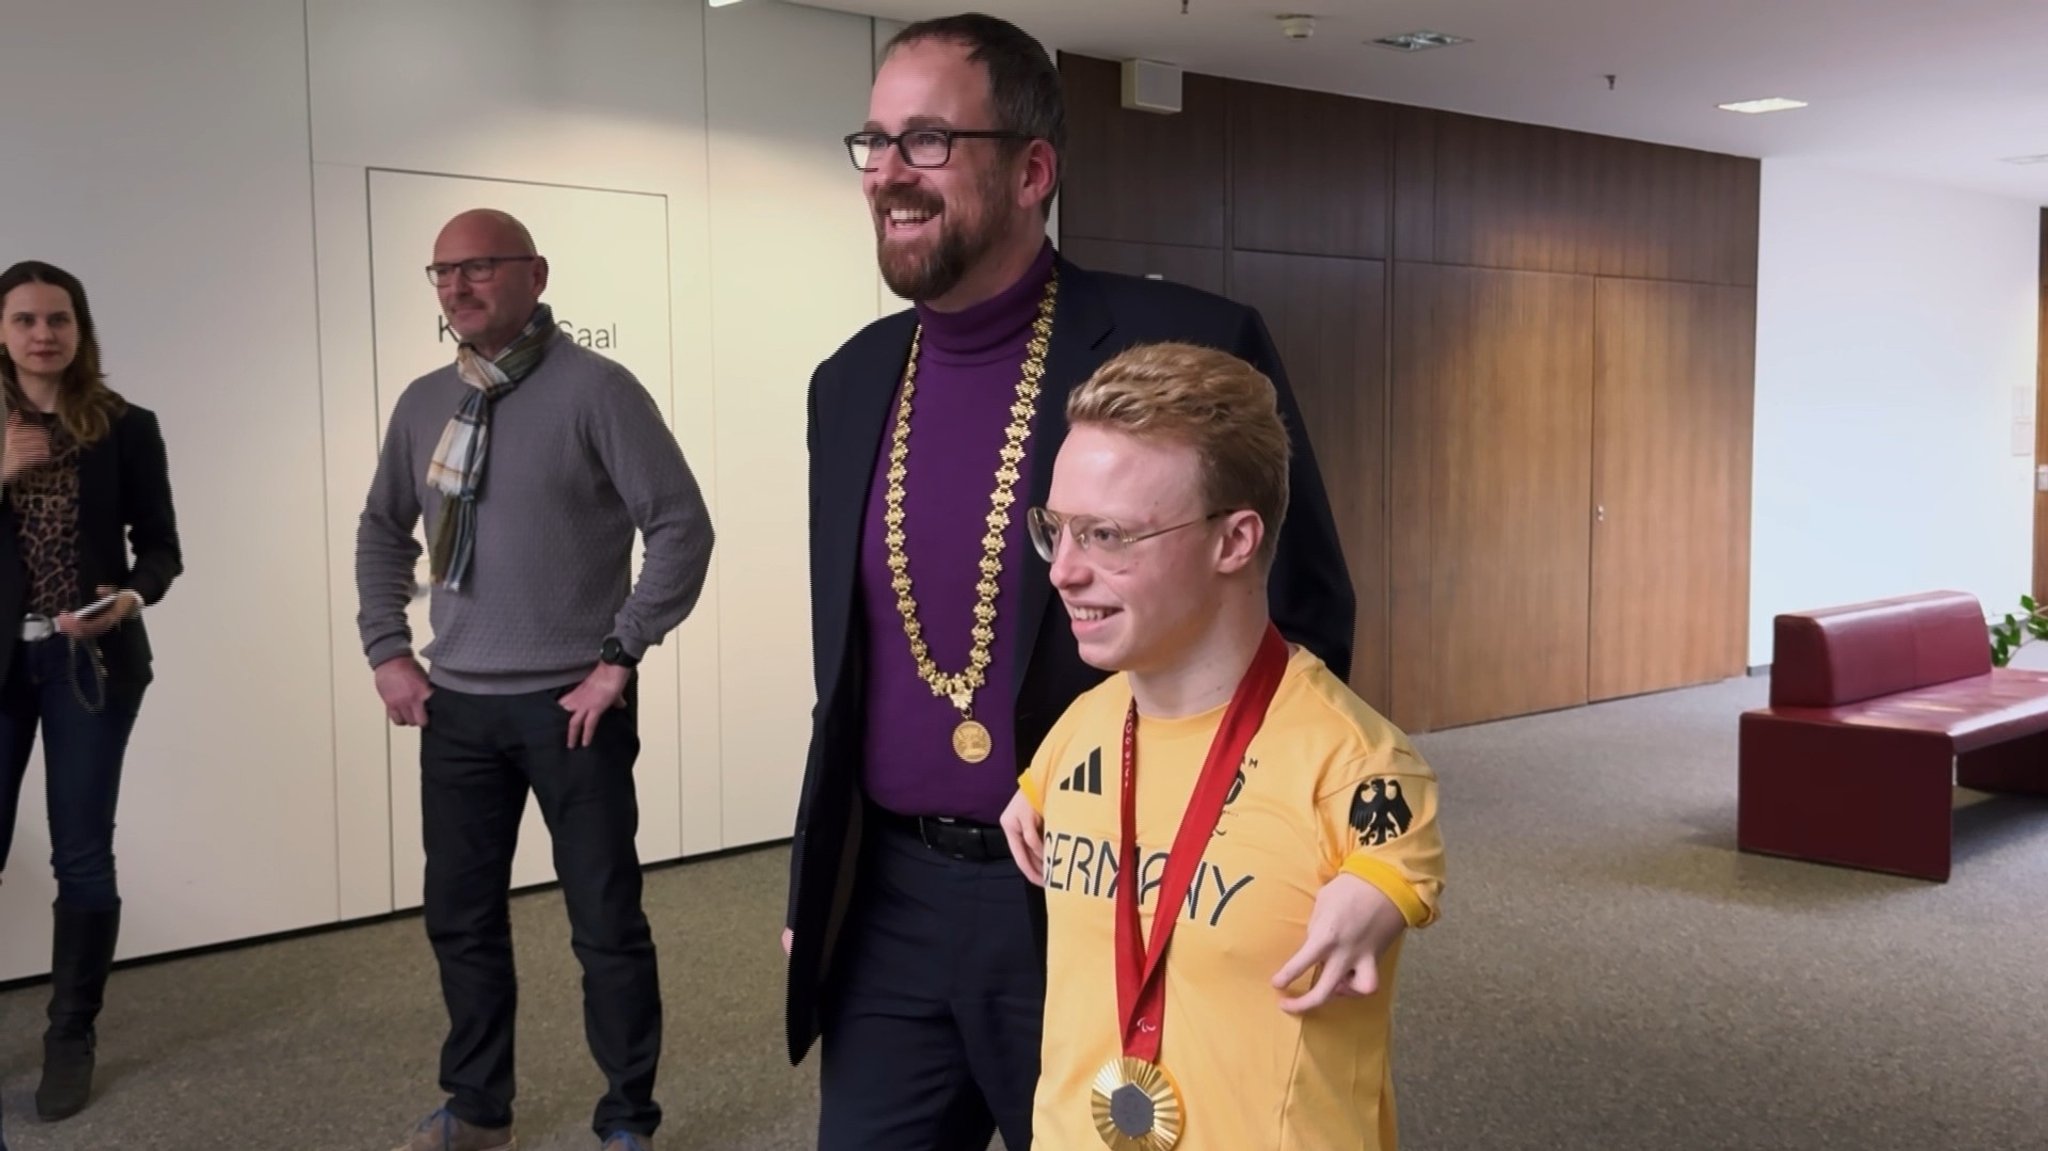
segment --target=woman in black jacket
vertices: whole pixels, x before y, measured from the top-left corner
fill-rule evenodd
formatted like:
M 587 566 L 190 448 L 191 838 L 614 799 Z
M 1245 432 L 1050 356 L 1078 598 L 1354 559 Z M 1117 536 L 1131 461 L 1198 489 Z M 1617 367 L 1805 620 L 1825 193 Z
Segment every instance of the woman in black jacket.
M 40 726 L 44 744 L 55 899 L 51 997 L 37 1109 L 46 1121 L 73 1115 L 87 1103 L 95 1061 L 95 1025 L 116 943 L 121 905 L 111 840 L 124 754 L 151 671 L 151 654 L 141 615 L 183 570 L 164 446 L 155 415 L 125 401 L 104 383 L 95 329 L 83 287 L 74 275 L 33 260 L 0 272 L 0 387 L 6 406 L 4 445 L 0 445 L 0 759 L 0 869 L 4 869 L 15 826 L 20 789 Z

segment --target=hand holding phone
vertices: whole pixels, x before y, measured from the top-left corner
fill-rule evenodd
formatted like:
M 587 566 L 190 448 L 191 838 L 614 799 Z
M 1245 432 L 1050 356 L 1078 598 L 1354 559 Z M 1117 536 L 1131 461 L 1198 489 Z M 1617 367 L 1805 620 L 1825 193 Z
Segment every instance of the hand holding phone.
M 89 619 L 112 607 L 119 599 L 122 593 L 117 592 L 106 596 L 72 613 L 77 619 Z

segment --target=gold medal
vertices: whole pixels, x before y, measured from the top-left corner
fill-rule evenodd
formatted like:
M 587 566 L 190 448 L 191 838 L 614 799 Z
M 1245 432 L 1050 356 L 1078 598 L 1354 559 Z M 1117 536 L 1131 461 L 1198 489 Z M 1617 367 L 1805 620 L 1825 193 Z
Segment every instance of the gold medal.
M 1186 1121 L 1177 1087 L 1162 1066 L 1126 1055 L 1107 1062 L 1094 1078 L 1091 1093 L 1091 1110 L 1097 1133 L 1111 1151 L 1170 1151 L 1177 1143 Z
M 952 745 L 956 755 L 966 763 L 979 763 L 989 755 L 992 745 L 990 734 L 982 724 L 972 719 L 964 719 L 955 728 L 952 735 Z

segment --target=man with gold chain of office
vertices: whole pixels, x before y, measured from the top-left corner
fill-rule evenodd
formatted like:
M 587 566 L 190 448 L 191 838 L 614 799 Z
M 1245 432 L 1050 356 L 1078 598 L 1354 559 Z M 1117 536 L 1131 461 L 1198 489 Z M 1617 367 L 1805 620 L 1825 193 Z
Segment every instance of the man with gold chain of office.
M 964 15 L 908 26 L 884 50 L 866 117 L 844 141 L 870 205 L 884 282 L 916 306 L 867 326 L 816 369 L 808 392 L 810 578 L 816 711 L 793 843 L 784 946 L 789 955 L 787 1039 L 794 1063 L 822 1036 L 820 1151 L 984 1151 L 998 1128 L 1009 1151 L 1029 1151 L 1044 992 L 1044 894 L 1018 871 L 998 822 L 1035 747 L 1066 706 L 1106 674 L 1084 662 L 1023 525 L 1023 508 L 1043 500 L 1068 393 L 1121 348 L 1162 339 L 1195 339 L 1233 350 L 1275 379 L 1292 438 L 1295 503 L 1272 570 L 1272 616 L 1283 633 L 1348 675 L 1355 616 L 1354 594 L 1304 428 L 1262 320 L 1250 308 L 1180 285 L 1091 272 L 1057 254 L 1045 233 L 1065 136 L 1058 73 L 1038 42 L 1003 20 Z

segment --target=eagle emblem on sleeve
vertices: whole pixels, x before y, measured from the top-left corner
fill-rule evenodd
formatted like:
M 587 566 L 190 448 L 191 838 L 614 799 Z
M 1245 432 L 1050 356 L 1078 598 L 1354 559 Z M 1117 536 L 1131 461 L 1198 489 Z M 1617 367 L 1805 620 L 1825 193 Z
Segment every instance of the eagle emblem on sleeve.
M 1407 830 L 1412 822 L 1413 814 L 1403 795 L 1399 781 L 1385 778 L 1375 778 L 1361 783 L 1354 794 L 1350 808 L 1349 823 L 1358 836 L 1360 845 L 1366 847 L 1378 846 L 1397 838 Z

